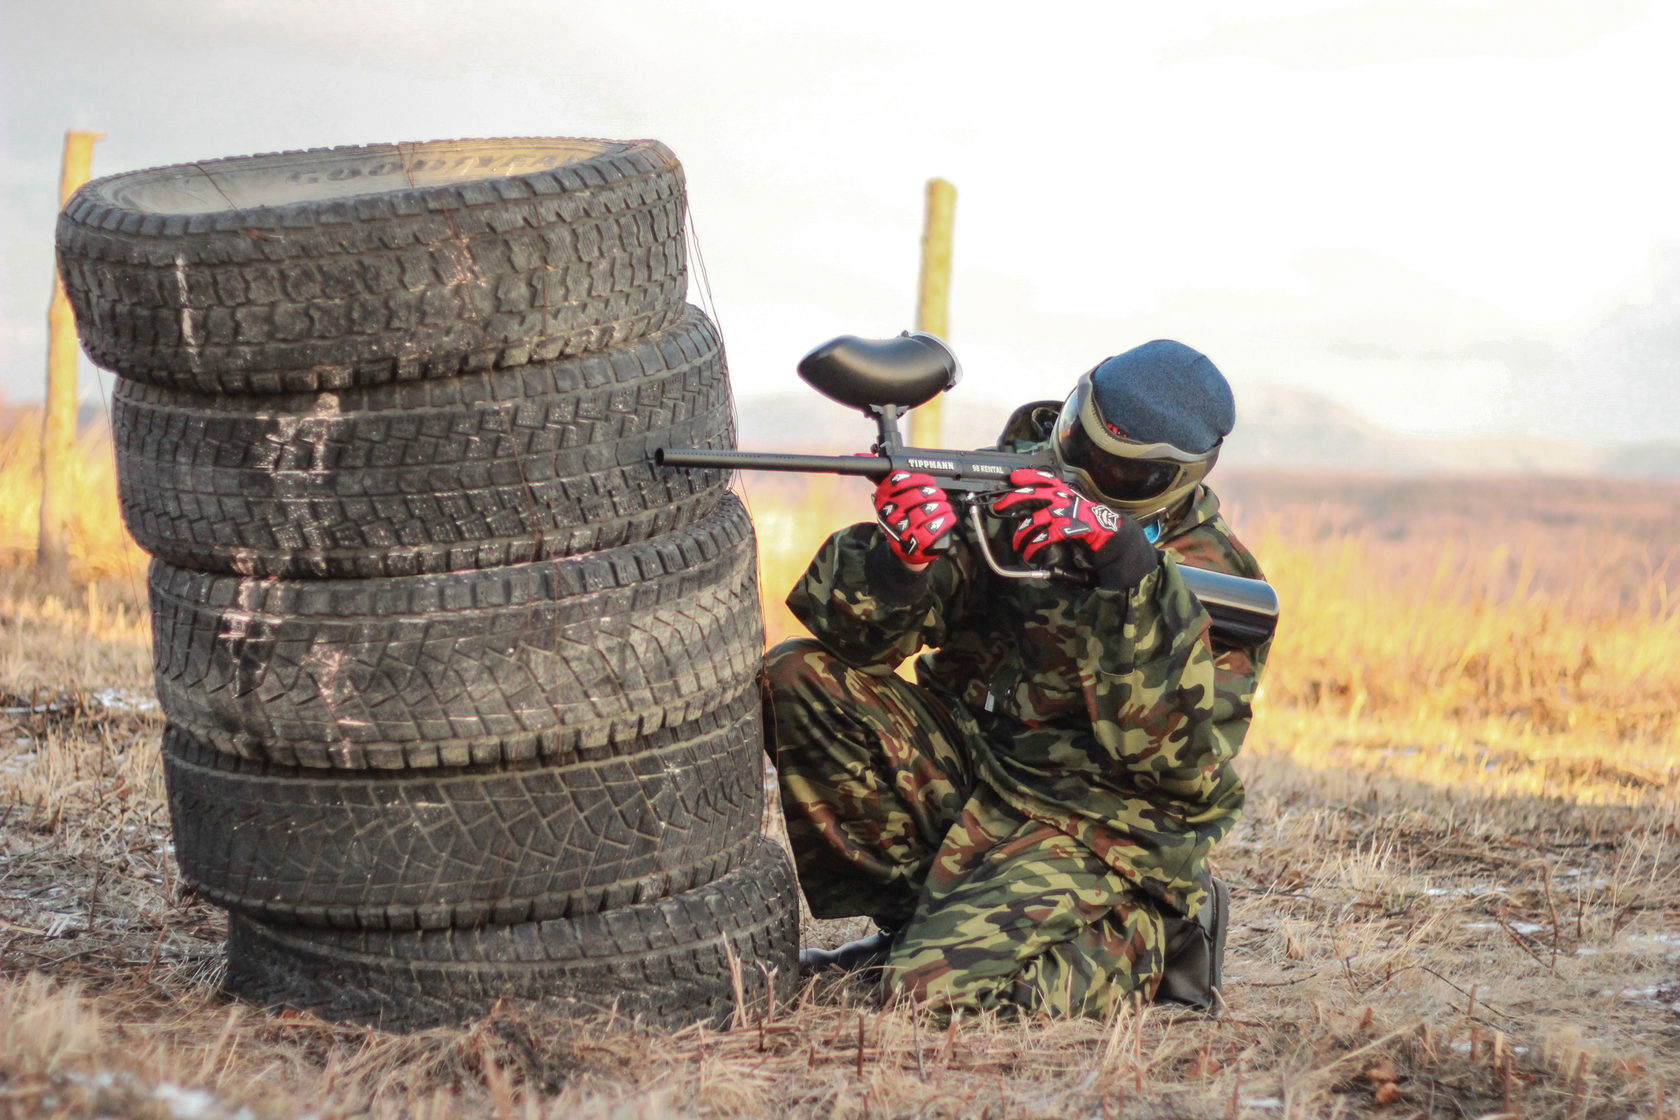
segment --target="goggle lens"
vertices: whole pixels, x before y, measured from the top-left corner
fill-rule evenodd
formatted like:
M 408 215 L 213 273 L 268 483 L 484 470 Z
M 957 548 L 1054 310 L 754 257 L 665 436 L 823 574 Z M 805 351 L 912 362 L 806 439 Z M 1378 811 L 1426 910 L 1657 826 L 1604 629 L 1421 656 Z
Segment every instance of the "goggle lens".
M 1084 414 L 1089 410 L 1093 420 L 1100 424 L 1091 395 L 1090 379 L 1088 375 L 1080 379 L 1057 419 L 1054 436 L 1062 462 L 1070 468 L 1084 473 L 1105 498 L 1117 502 L 1147 502 L 1168 492 L 1181 478 L 1185 464 L 1153 458 L 1129 458 L 1124 453 L 1124 440 L 1115 438 L 1116 449 L 1106 449 L 1095 444 L 1086 428 Z
M 1178 481 L 1182 468 L 1180 464 L 1153 460 L 1121 458 L 1096 446 L 1080 424 L 1076 422 L 1057 432 L 1062 460 L 1072 468 L 1083 471 L 1104 496 L 1117 501 L 1132 502 L 1148 501 L 1165 493 Z

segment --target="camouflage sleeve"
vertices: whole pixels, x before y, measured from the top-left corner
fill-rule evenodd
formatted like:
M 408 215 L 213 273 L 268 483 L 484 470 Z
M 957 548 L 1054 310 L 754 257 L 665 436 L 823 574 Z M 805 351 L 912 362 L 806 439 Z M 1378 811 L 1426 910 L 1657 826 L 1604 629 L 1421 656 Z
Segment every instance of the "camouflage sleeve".
M 1256 645 L 1232 644 L 1216 640 L 1213 644 L 1215 659 L 1215 721 L 1222 735 L 1233 740 L 1233 750 L 1241 745 L 1253 713 L 1253 704 L 1271 643 L 1269 639 Z M 1225 572 L 1247 578 L 1264 579 L 1265 575 L 1255 558 L 1234 536 L 1222 518 L 1216 517 L 1188 534 L 1169 542 L 1165 547 L 1176 559 L 1195 567 Z
M 952 556 L 940 557 L 921 573 L 911 572 L 895 558 L 874 523 L 860 523 L 834 534 L 823 545 L 786 600 L 790 610 L 824 646 L 853 666 L 891 671 L 925 645 L 937 646 L 944 640 L 948 618 L 956 617 L 968 583 L 965 565 Z
M 1093 638 L 1087 669 L 1087 705 L 1096 739 L 1121 772 L 1115 776 L 1151 800 L 1170 799 L 1191 812 L 1224 802 L 1236 777 L 1229 764 L 1236 746 L 1218 733 L 1217 665 L 1208 636 L 1209 617 L 1179 576 L 1176 561 L 1168 557 L 1129 594 L 1095 591 L 1086 602 L 1088 634 L 1117 636 L 1117 640 Z

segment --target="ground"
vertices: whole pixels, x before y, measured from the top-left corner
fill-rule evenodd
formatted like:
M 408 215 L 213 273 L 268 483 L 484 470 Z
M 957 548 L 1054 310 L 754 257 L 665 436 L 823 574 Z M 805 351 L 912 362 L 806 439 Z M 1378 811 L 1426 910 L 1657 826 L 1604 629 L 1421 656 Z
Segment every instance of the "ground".
M 653 1031 L 632 1022 L 552 1024 L 506 1007 L 463 1027 L 400 1036 L 232 1002 L 218 992 L 224 917 L 184 890 L 173 863 L 157 748 L 163 722 L 151 699 L 149 633 L 137 576 L 92 585 L 44 584 L 17 567 L 0 570 L 0 1116 L 316 1117 L 581 1116 L 1387 1117 L 1680 1118 L 1680 735 L 1675 726 L 1680 627 L 1667 567 L 1628 593 L 1566 604 L 1548 567 L 1527 583 L 1467 561 L 1447 574 L 1455 586 L 1485 580 L 1471 595 L 1412 596 L 1400 573 L 1373 590 L 1328 592 L 1369 539 L 1294 531 L 1256 533 L 1295 627 L 1296 644 L 1280 647 L 1242 767 L 1252 793 L 1243 822 L 1215 857 L 1234 894 L 1223 1015 L 1149 1006 L 1106 1022 L 940 1017 L 881 1001 L 864 981 L 807 982 L 793 1004 L 722 1030 Z M 808 923 L 806 941 L 827 944 L 862 931 L 856 923 Z M 1626 648 L 1601 635 L 1610 618 L 1626 633 Z M 773 511 L 756 507 L 762 544 Z

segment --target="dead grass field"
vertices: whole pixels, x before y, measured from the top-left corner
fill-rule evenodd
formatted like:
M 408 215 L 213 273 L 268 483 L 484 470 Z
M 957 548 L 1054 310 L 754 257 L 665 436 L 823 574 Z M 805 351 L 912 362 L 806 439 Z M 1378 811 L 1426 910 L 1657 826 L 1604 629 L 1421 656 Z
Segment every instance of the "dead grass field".
M 1233 479 L 1234 520 L 1265 561 L 1287 609 L 1244 765 L 1252 794 L 1244 822 L 1216 858 L 1235 895 L 1223 1017 L 1152 1008 L 1104 1022 L 932 1018 L 839 980 L 812 985 L 771 1020 L 668 1034 L 620 1020 L 566 1027 L 503 1010 L 464 1028 L 398 1036 L 230 1003 L 216 992 L 224 927 L 220 912 L 182 893 L 170 853 L 139 558 L 116 527 L 107 445 L 87 439 L 74 588 L 41 585 L 22 565 L 33 549 L 33 435 L 19 426 L 0 440 L 0 1116 L 281 1117 L 1009 1117 L 1270 1118 L 1350 1116 L 1680 1120 L 1680 581 L 1673 534 L 1680 489 L 1523 482 L 1435 494 L 1374 480 L 1321 489 L 1263 478 Z M 775 602 L 831 523 L 867 509 L 848 491 L 819 480 L 800 503 L 774 487 L 754 491 L 771 632 L 788 627 Z M 806 936 L 830 942 L 853 931 L 832 922 Z

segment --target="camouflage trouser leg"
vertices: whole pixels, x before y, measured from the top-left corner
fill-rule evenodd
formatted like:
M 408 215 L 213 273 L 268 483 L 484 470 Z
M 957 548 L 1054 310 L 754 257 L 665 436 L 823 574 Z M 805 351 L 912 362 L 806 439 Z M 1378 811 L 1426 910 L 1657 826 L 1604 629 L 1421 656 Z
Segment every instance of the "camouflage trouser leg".
M 777 645 L 765 658 L 766 730 L 779 779 L 783 811 L 802 886 L 813 915 L 822 918 L 868 915 L 887 926 L 901 926 L 910 918 L 937 848 L 966 801 L 973 783 L 971 758 L 948 714 L 922 689 L 896 676 L 867 673 L 843 663 L 815 641 L 794 639 Z
M 766 658 L 766 730 L 772 738 L 788 832 L 805 895 L 816 917 L 871 916 L 885 926 L 902 927 L 882 978 L 886 992 L 953 1008 L 1021 1007 L 1068 1015 L 1104 1015 L 1135 991 L 1150 997 L 1160 981 L 1163 933 L 1160 911 L 1085 847 L 1056 828 L 1025 818 L 977 783 L 967 735 L 979 733 L 970 720 L 959 720 L 934 696 L 896 676 L 868 673 L 848 666 L 812 640 L 794 640 L 778 645 Z
M 949 831 L 930 871 L 916 915 L 894 945 L 883 977 L 886 992 L 953 1009 L 1020 1008 L 1060 1015 L 1106 1016 L 1134 997 L 1152 999 L 1163 969 L 1164 929 L 1160 910 L 1081 844 L 1061 831 L 1021 816 L 982 789 L 965 808 L 961 821 Z

